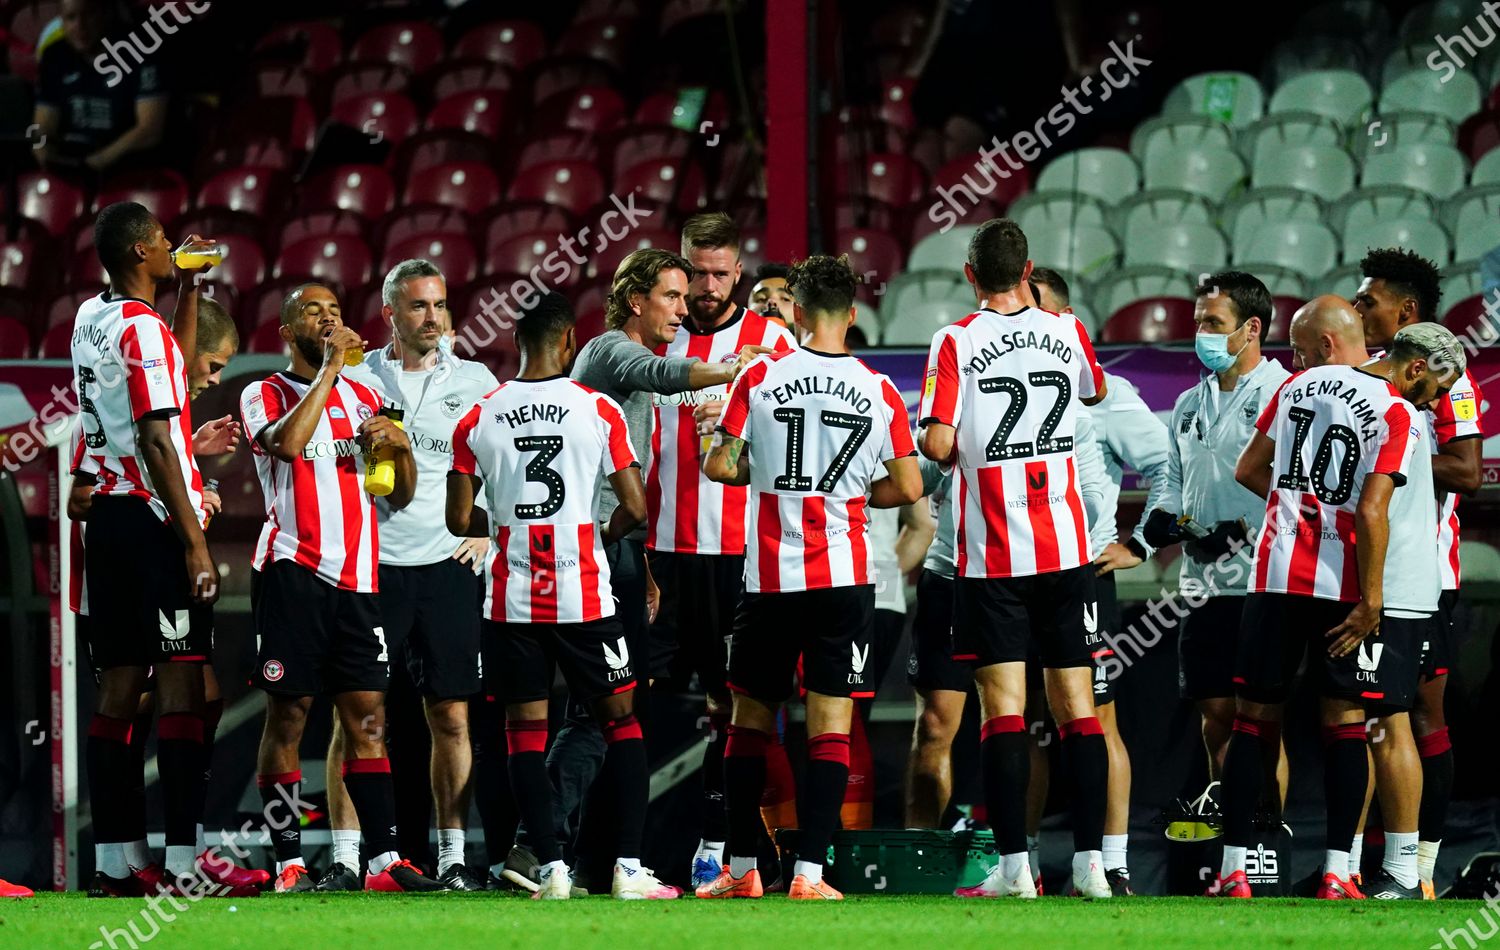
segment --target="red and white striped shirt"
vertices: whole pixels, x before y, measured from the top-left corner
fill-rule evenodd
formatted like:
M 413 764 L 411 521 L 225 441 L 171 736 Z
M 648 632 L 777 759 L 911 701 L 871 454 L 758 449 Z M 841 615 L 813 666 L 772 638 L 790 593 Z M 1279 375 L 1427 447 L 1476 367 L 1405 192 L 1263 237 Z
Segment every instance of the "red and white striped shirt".
M 1414 421 L 1416 410 L 1386 380 L 1355 367 L 1328 364 L 1292 376 L 1265 407 L 1256 428 L 1275 442 L 1272 482 L 1263 525 L 1256 546 L 1250 592 L 1284 593 L 1354 603 L 1361 599 L 1355 541 L 1356 511 L 1366 478 L 1372 474 L 1386 474 L 1403 490 L 1414 453 L 1428 448 Z
M 712 437 L 698 437 L 693 412 L 703 402 L 726 398 L 729 386 L 653 396 L 654 423 L 646 481 L 648 513 L 646 546 L 653 550 L 712 555 L 742 555 L 745 548 L 748 489 L 744 486 L 727 486 L 707 478 L 702 472 L 702 462 L 712 443 Z M 787 329 L 751 311 L 741 309 L 737 318 L 709 333 L 694 332 L 686 322 L 672 342 L 658 349 L 658 355 L 693 358 L 708 362 L 733 362 L 745 346 L 766 346 L 779 353 L 796 346 Z
M 1102 372 L 1086 330 L 1076 318 L 1029 307 L 1009 315 L 985 308 L 938 332 L 931 346 L 920 412 L 920 424 L 939 423 L 956 427 L 957 462 L 955 480 L 957 570 L 961 576 L 980 578 L 1020 577 L 1067 570 L 1092 561 L 1089 533 L 1075 466 L 1073 444 L 1080 399 L 1094 396 L 1104 385 Z
M 1431 405 L 1433 431 L 1439 448 L 1448 443 L 1467 438 L 1482 438 L 1482 392 L 1470 373 L 1466 370 L 1447 396 Z M 1457 510 L 1460 496 L 1453 492 L 1447 492 L 1442 497 L 1438 514 L 1439 571 L 1443 590 L 1457 590 L 1460 585 L 1460 522 Z
M 88 616 L 84 537 L 85 533 L 85 521 L 70 521 L 69 592 L 69 609 L 82 616 Z M 74 428 L 74 448 L 69 472 L 87 476 L 90 482 L 96 485 L 98 476 L 98 462 L 85 452 L 84 434 L 81 414 Z M 61 502 L 65 508 L 67 501 Z
M 599 521 L 598 490 L 605 478 L 638 464 L 621 408 L 607 396 L 560 375 L 542 380 L 509 380 L 485 396 L 461 419 L 454 433 L 452 471 L 482 479 L 495 532 L 486 560 L 485 616 L 496 622 L 564 624 L 583 623 L 614 615 L 615 607 Z
M 744 588 L 750 592 L 786 592 L 874 584 L 874 553 L 868 537 L 867 497 L 872 482 L 884 473 L 883 462 L 915 454 L 906 408 L 893 382 L 850 355 L 821 353 L 804 347 L 758 358 L 735 381 L 718 428 L 729 436 L 745 440 L 751 446 L 749 521 Z
M 165 321 L 148 305 L 140 300 L 113 296 L 107 291 L 82 303 L 75 319 L 71 350 L 80 410 L 84 447 L 91 469 L 98 475 L 96 494 L 140 497 L 163 522 L 170 518 L 138 450 L 136 424 L 146 416 L 176 417 L 169 429 L 190 502 L 202 522 L 203 482 L 192 451 L 192 432 L 185 360 Z
M 270 425 L 290 412 L 311 388 L 311 382 L 283 371 L 246 387 L 241 396 L 241 414 L 266 503 L 267 517 L 251 562 L 260 571 L 271 561 L 291 560 L 315 573 L 323 581 L 344 590 L 366 593 L 378 591 L 378 526 L 373 497 L 364 491 L 365 458 L 355 439 L 359 425 L 379 412 L 383 399 L 375 389 L 340 376 L 332 387 L 314 432 L 295 462 L 283 462 L 269 455 L 258 442 L 259 435 Z

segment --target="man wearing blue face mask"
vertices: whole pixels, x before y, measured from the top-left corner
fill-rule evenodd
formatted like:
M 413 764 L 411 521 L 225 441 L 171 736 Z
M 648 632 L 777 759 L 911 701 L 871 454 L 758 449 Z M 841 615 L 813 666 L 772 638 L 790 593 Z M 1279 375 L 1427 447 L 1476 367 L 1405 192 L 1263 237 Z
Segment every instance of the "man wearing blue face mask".
M 1195 290 L 1196 354 L 1210 374 L 1178 398 L 1171 416 L 1167 487 L 1159 505 L 1148 513 L 1143 539 L 1154 548 L 1183 542 L 1178 598 L 1190 607 L 1179 637 L 1179 680 L 1182 697 L 1193 700 L 1199 708 L 1211 780 L 1219 777 L 1235 714 L 1233 674 L 1240 617 L 1250 577 L 1252 528 L 1263 520 L 1264 501 L 1234 480 L 1235 463 L 1252 436 L 1260 413 L 1290 373 L 1277 362 L 1262 356 L 1261 347 L 1273 312 L 1271 295 L 1261 281 L 1245 272 L 1227 271 L 1211 276 Z M 1274 771 L 1285 794 L 1285 759 L 1282 751 L 1279 763 L 1267 763 L 1267 772 Z M 1200 526 L 1208 534 L 1194 540 Z M 1185 528 L 1182 518 L 1196 523 Z

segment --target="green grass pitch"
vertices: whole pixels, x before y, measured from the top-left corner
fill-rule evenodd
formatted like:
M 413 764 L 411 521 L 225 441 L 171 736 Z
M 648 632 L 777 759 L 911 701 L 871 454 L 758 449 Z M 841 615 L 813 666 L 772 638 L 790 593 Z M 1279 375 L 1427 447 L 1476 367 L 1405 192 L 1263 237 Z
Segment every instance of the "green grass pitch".
M 159 906 L 176 919 L 162 922 L 142 900 L 89 900 L 81 894 L 50 895 L 0 904 L 0 947 L 33 950 L 105 948 L 295 950 L 401 948 L 408 950 L 457 950 L 526 947 L 568 948 L 771 947 L 822 950 L 910 947 L 939 950 L 967 947 L 1089 948 L 1095 950 L 1124 946 L 1149 948 L 1350 947 L 1365 950 L 1446 946 L 1443 934 L 1466 930 L 1480 946 L 1500 914 L 1479 902 L 1320 902 L 1305 900 L 1216 901 L 1198 898 L 1138 898 L 1094 902 L 1047 896 L 1035 902 L 967 901 L 938 896 L 856 896 L 840 904 L 791 903 L 779 895 L 756 901 L 680 901 L 625 904 L 597 897 L 561 903 L 538 904 L 510 894 L 378 895 L 302 895 L 241 900 L 203 900 L 177 915 L 167 903 Z M 1463 937 L 1451 936 L 1453 947 L 1471 946 Z M 100 927 L 115 931 L 107 941 Z

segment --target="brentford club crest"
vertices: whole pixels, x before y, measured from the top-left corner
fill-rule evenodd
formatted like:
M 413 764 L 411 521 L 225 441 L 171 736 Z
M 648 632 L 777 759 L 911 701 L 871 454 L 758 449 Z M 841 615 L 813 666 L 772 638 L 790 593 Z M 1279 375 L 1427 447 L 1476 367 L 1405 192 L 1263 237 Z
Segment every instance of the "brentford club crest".
M 280 680 L 284 674 L 284 667 L 279 661 L 273 660 L 268 660 L 263 667 L 263 678 L 269 682 L 275 682 Z

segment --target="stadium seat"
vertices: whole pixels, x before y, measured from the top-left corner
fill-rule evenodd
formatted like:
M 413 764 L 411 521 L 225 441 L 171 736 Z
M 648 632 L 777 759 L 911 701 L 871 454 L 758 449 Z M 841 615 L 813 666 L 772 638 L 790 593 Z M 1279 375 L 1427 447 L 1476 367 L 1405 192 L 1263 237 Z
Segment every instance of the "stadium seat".
M 1486 299 L 1483 294 L 1474 294 L 1461 299 L 1449 305 L 1441 320 L 1446 327 L 1461 339 L 1467 337 L 1472 340 L 1480 341 L 1482 345 L 1492 344 L 1495 340 L 1497 328 L 1500 328 L 1500 309 L 1493 315 L 1485 311 Z
M 1000 160 L 995 167 L 980 168 L 981 159 L 977 153 L 972 156 L 963 156 L 946 163 L 932 176 L 932 190 L 948 208 L 955 199 L 959 201 L 960 210 L 952 212 L 962 219 L 970 208 L 984 201 L 1005 208 L 1030 189 L 1030 171 L 1023 167 L 1019 172 Z
M 279 210 L 286 194 L 287 183 L 285 174 L 280 169 L 260 167 L 241 167 L 219 172 L 202 184 L 198 191 L 195 208 L 223 208 L 260 217 L 265 217 Z
M 38 222 L 53 236 L 62 236 L 85 211 L 84 193 L 65 179 L 47 172 L 29 172 L 19 175 L 16 185 L 18 213 L 24 217 Z
M 353 212 L 332 209 L 289 216 L 280 223 L 275 230 L 274 247 L 283 247 L 309 237 L 336 235 L 362 236 L 367 233 L 368 222 L 358 214 Z
M 1320 292 L 1336 294 L 1353 298 L 1363 278 L 1359 264 L 1359 257 L 1352 261 L 1335 268 L 1313 282 Z M 1363 257 L 1363 250 L 1359 256 Z
M 301 207 L 311 210 L 335 209 L 353 212 L 367 219 L 375 219 L 389 212 L 394 204 L 395 190 L 388 174 L 380 166 L 365 164 L 339 166 L 323 171 L 305 183 L 301 191 Z
M 1142 191 L 1125 199 L 1112 209 L 1111 226 L 1126 248 L 1140 239 L 1140 233 L 1143 228 L 1181 223 L 1209 225 L 1214 222 L 1217 215 L 1215 209 L 1202 197 L 1183 190 L 1165 190 Z
M 1481 294 L 1484 289 L 1483 277 L 1479 266 L 1474 263 L 1457 263 L 1451 267 L 1444 270 L 1440 286 L 1441 292 L 1441 300 L 1450 303 Z
M 845 229 L 835 233 L 833 254 L 849 253 L 854 272 L 867 284 L 876 287 L 889 282 L 902 268 L 904 253 L 898 241 L 888 233 L 869 229 Z
M 589 254 L 585 270 L 585 278 L 592 281 L 609 281 L 622 261 L 636 250 L 653 247 L 662 248 L 677 248 L 681 243 L 680 232 L 666 229 L 642 227 L 634 230 L 622 239 L 608 242 L 602 250 Z M 748 287 L 747 281 L 752 272 L 746 269 L 746 279 L 741 282 Z M 578 310 L 584 309 L 580 302 Z
M 1455 144 L 1455 127 L 1453 122 L 1441 116 L 1417 112 L 1401 112 L 1378 116 L 1362 132 L 1356 128 L 1350 136 L 1351 149 L 1356 157 L 1366 161 L 1371 156 L 1410 145 L 1430 145 L 1451 146 Z
M 669 204 L 686 213 L 693 213 L 704 209 L 707 204 L 707 189 L 702 169 L 694 162 L 668 158 L 652 158 L 616 173 L 613 185 L 614 192 L 622 195 L 637 194 L 646 199 Z
M 182 176 L 174 170 L 163 168 L 147 172 L 130 172 L 116 176 L 105 182 L 95 200 L 95 211 L 118 201 L 134 201 L 143 205 L 154 214 L 163 225 L 170 229 L 171 223 L 188 208 L 188 187 Z
M 1064 226 L 1075 224 L 1103 227 L 1108 226 L 1109 214 L 1104 203 L 1089 195 L 1063 191 L 1034 191 L 1020 197 L 1008 210 L 1006 216 L 1012 219 L 1025 231 L 1041 226 Z
M 254 47 L 254 57 L 261 61 L 296 64 L 313 75 L 323 75 L 343 62 L 343 45 L 336 27 L 321 21 L 301 21 L 273 26 L 259 37 Z
M 935 299 L 954 301 L 973 310 L 974 304 L 974 292 L 961 270 L 950 267 L 936 268 L 909 269 L 890 280 L 883 301 L 886 313 L 892 316 L 905 312 L 907 308 L 922 300 Z
M 371 279 L 373 261 L 369 250 L 363 240 L 351 236 L 332 235 L 307 238 L 282 248 L 273 267 L 273 276 L 278 278 L 295 277 L 332 280 L 346 288 L 357 286 Z
M 262 64 L 252 67 L 253 85 L 256 96 L 286 96 L 309 97 L 315 89 L 313 77 L 308 72 L 297 66 L 277 64 Z
M 410 75 L 406 70 L 394 65 L 362 64 L 349 64 L 336 69 L 328 81 L 329 87 L 328 102 L 335 106 L 345 99 L 373 93 L 406 93 L 411 84 Z
M 1495 112 L 1492 107 L 1487 111 L 1472 115 L 1461 124 L 1457 133 L 1457 144 L 1461 151 L 1474 163 L 1500 145 L 1500 113 Z
M 730 115 L 727 101 L 721 91 L 698 86 L 686 86 L 651 94 L 640 102 L 633 116 L 634 126 L 670 126 L 682 129 L 697 135 L 705 122 L 712 122 L 711 128 L 723 129 L 728 125 Z
M 417 175 L 430 168 L 452 162 L 473 162 L 483 164 L 493 169 L 500 165 L 500 153 L 496 143 L 482 135 L 456 128 L 448 128 L 423 132 L 405 141 L 396 152 L 392 161 L 394 182 L 408 183 Z
M 1379 113 L 1407 111 L 1428 113 L 1441 116 L 1456 124 L 1461 122 L 1479 110 L 1481 102 L 1481 92 L 1478 81 L 1469 72 L 1456 72 L 1446 80 L 1443 72 L 1426 68 L 1424 63 L 1424 68 L 1404 75 L 1386 84 L 1382 90 L 1379 101 Z
M 501 195 L 499 182 L 492 167 L 482 162 L 470 161 L 458 161 L 436 165 L 414 174 L 407 184 L 405 198 L 406 203 L 426 203 L 449 206 L 473 214 L 479 214 L 499 202 Z
M 18 320 L 7 317 L 0 317 L 0 360 L 10 360 L 25 359 L 30 353 L 30 335 L 25 325 Z
M 1234 128 L 1244 128 L 1261 118 L 1264 113 L 1265 99 L 1262 87 L 1254 77 L 1245 73 L 1227 72 L 1199 74 L 1182 80 L 1170 91 L 1163 104 L 1162 115 L 1205 115 L 1222 121 Z
M 1440 49 L 1433 43 L 1433 34 L 1420 37 L 1407 37 L 1389 50 L 1379 68 L 1380 86 L 1384 89 L 1403 77 L 1429 69 L 1428 58 Z
M 1296 33 L 1326 36 L 1341 36 L 1348 32 L 1357 31 L 1366 35 L 1383 36 L 1388 35 L 1393 27 L 1390 15 L 1380 0 L 1327 0 L 1301 13 L 1296 25 Z
M 299 96 L 261 97 L 233 111 L 219 124 L 214 147 L 209 150 L 206 164 L 213 171 L 227 167 L 254 165 L 291 169 L 296 159 L 312 150 L 318 129 L 317 117 L 307 99 Z
M 1442 205 L 1439 218 L 1446 229 L 1461 240 L 1464 229 L 1476 226 L 1486 219 L 1500 219 L 1500 185 L 1485 185 L 1470 188 L 1454 196 Z
M 1276 187 L 1250 190 L 1239 195 L 1222 206 L 1222 217 L 1235 248 L 1250 240 L 1251 235 L 1262 223 L 1288 221 L 1325 222 L 1325 204 L 1315 195 L 1294 188 Z
M 411 259 L 423 259 L 433 262 L 443 273 L 446 280 L 458 283 L 473 280 L 477 272 L 477 257 L 475 249 L 467 236 L 450 234 L 433 233 L 415 235 L 399 239 L 387 245 L 380 267 L 382 273 L 386 273 L 398 263 Z
M 1245 164 L 1238 154 L 1231 149 L 1217 146 L 1191 146 L 1175 150 L 1159 152 L 1149 156 L 1144 171 L 1144 187 L 1149 190 L 1168 189 L 1181 189 L 1200 195 L 1215 203 L 1223 202 L 1246 178 Z
M 984 198 L 972 204 L 962 203 L 963 214 L 953 212 L 948 204 L 939 202 L 934 211 L 934 205 L 918 209 L 912 214 L 908 243 L 914 247 L 950 224 L 950 219 L 945 215 L 952 214 L 952 226 L 977 226 L 990 219 L 1004 216 L 1006 209 L 1001 205 Z
M 458 60 L 437 67 L 427 76 L 432 99 L 437 102 L 450 95 L 461 92 L 485 91 L 507 93 L 512 91 L 517 81 L 511 70 L 499 64 L 481 60 Z
M 597 169 L 592 163 L 575 161 L 556 161 L 537 165 L 517 174 L 511 181 L 507 195 L 508 200 L 540 201 L 566 208 L 571 214 L 579 215 L 603 200 L 605 196 L 605 185 Z
M 348 126 L 369 136 L 372 143 L 387 141 L 396 146 L 417 132 L 419 125 L 416 108 L 408 97 L 399 92 L 372 92 L 347 96 L 334 104 L 329 116 L 330 120 Z
M 248 288 L 239 309 L 234 315 L 243 335 L 254 332 L 266 323 L 278 324 L 280 308 L 286 297 L 291 291 L 307 280 L 299 275 L 269 279 L 256 288 Z M 344 299 L 344 288 L 334 284 L 330 286 L 342 303 Z
M 972 300 L 966 305 L 963 301 L 944 297 L 928 298 L 924 297 L 916 300 L 889 314 L 881 329 L 881 341 L 888 346 L 928 346 L 937 332 L 963 318 L 975 310 Z
M 250 289 L 258 286 L 265 279 L 267 266 L 265 256 L 258 242 L 252 238 L 236 234 L 205 235 L 223 244 L 228 252 L 222 263 L 208 272 L 210 279 L 222 281 L 236 288 Z
M 1339 260 L 1339 242 L 1332 230 L 1318 222 L 1268 220 L 1250 230 L 1243 241 L 1237 239 L 1234 246 L 1235 267 L 1256 274 L 1255 264 L 1269 264 L 1293 269 L 1309 276 L 1321 275 L 1334 267 Z
M 694 144 L 694 137 L 688 132 L 668 126 L 653 128 L 625 128 L 607 138 L 600 151 L 608 162 L 608 167 L 616 173 L 646 160 L 661 159 L 686 160 L 691 152 Z
M 551 131 L 566 129 L 573 129 L 597 135 L 618 128 L 626 114 L 626 105 L 620 94 L 607 86 L 584 85 L 576 88 L 562 90 L 538 106 L 536 111 L 540 121 L 539 128 Z
M 1500 218 L 1490 217 L 1455 233 L 1454 261 L 1458 263 L 1477 262 L 1500 245 Z
M 1310 289 L 1313 285 L 1309 276 L 1297 269 L 1279 266 L 1269 263 L 1255 264 L 1254 274 L 1265 285 L 1272 296 L 1288 296 L 1306 299 L 1313 295 Z
M 1266 88 L 1274 88 L 1279 92 L 1290 80 L 1312 73 L 1333 70 L 1347 71 L 1360 68 L 1366 59 L 1365 51 L 1356 41 L 1336 36 L 1299 34 L 1278 44 L 1271 54 L 1266 70 L 1270 80 Z M 1276 112 L 1276 96 L 1273 95 L 1271 111 Z
M 504 20 L 473 27 L 461 37 L 453 49 L 455 57 L 482 59 L 507 66 L 518 75 L 546 55 L 546 40 L 541 28 L 534 23 L 518 20 Z
M 1269 111 L 1273 114 L 1295 111 L 1315 113 L 1350 128 L 1362 127 L 1369 116 L 1374 97 L 1373 91 L 1364 77 L 1351 69 L 1329 69 L 1302 74 L 1281 84 L 1272 96 Z
M 1475 165 L 1471 173 L 1470 180 L 1471 187 L 1500 183 L 1500 149 L 1494 149 L 1482 156 Z
M 29 240 L 22 239 L 13 241 L 0 241 L 0 287 L 5 287 L 41 289 L 43 284 L 52 284 L 55 273 L 45 272 L 37 259 L 37 248 Z
M 1177 269 L 1153 265 L 1121 268 L 1098 279 L 1093 285 L 1092 301 L 1099 314 L 1111 314 L 1135 301 L 1149 298 L 1179 296 L 1191 293 L 1196 283 L 1195 277 Z
M 416 204 L 399 207 L 381 220 L 375 230 L 376 235 L 375 246 L 383 247 L 416 235 L 424 234 L 469 237 L 473 231 L 469 217 L 461 210 L 449 206 Z
M 575 130 L 561 130 L 529 139 L 521 146 L 515 162 L 515 175 L 541 164 L 560 161 L 599 163 L 599 142 L 591 133 Z
M 1112 205 L 1138 190 L 1140 183 L 1140 171 L 1131 155 L 1124 150 L 1111 148 L 1085 148 L 1064 154 L 1050 162 L 1043 168 L 1036 182 L 1037 189 L 1090 195 Z
M 430 130 L 443 130 L 458 129 L 481 135 L 492 140 L 500 137 L 505 127 L 509 94 L 503 91 L 483 89 L 455 92 L 447 95 L 435 103 L 426 120 L 426 128 Z
M 920 166 L 902 154 L 876 153 L 861 157 L 854 167 L 840 166 L 839 171 L 840 182 L 838 190 L 839 195 L 864 195 L 897 208 L 903 208 L 921 201 L 926 193 L 925 177 Z
M 1289 147 L 1283 150 L 1265 153 L 1252 170 L 1253 187 L 1280 186 L 1298 188 L 1316 195 L 1325 200 L 1335 200 L 1353 189 L 1355 178 L 1355 170 L 1352 158 L 1343 149 L 1330 146 L 1303 145 Z
M 550 114 L 557 104 L 550 101 L 557 97 L 560 103 L 567 100 L 567 94 L 587 89 L 599 90 L 603 89 L 614 90 L 619 81 L 615 71 L 601 63 L 581 60 L 548 58 L 537 65 L 530 73 L 531 98 L 538 111 Z
M 1143 169 L 1149 158 L 1160 152 L 1170 152 L 1184 147 L 1207 146 L 1230 148 L 1234 147 L 1234 134 L 1225 123 L 1207 116 L 1175 115 L 1154 117 L 1138 124 L 1131 135 L 1130 152 Z
M 288 351 L 288 346 L 282 340 L 279 333 L 279 321 L 270 320 L 262 323 L 253 330 L 244 344 L 244 348 L 247 353 L 270 354 L 280 354 Z
M 1459 556 L 1464 579 L 1473 582 L 1487 582 L 1500 580 L 1500 550 L 1489 544 L 1480 541 L 1462 540 L 1460 544 L 1460 552 Z
M 1272 297 L 1273 307 L 1273 314 L 1267 332 L 1266 341 L 1276 343 L 1283 343 L 1289 341 L 1289 330 L 1291 321 L 1296 312 L 1307 302 L 1299 297 L 1278 295 Z
M 486 272 L 512 274 L 527 274 L 535 267 L 541 267 L 545 258 L 560 247 L 556 233 L 542 232 L 532 232 L 509 235 L 487 249 L 484 266 Z M 558 261 L 567 260 L 565 253 Z
M 1400 185 L 1378 185 L 1357 189 L 1329 206 L 1327 217 L 1328 224 L 1339 234 L 1357 233 L 1380 220 L 1415 218 L 1434 219 L 1437 215 L 1435 202 L 1428 194 Z
M 1412 250 L 1434 261 L 1440 268 L 1447 264 L 1451 255 L 1451 241 L 1441 226 L 1430 220 L 1418 218 L 1403 219 L 1382 219 L 1371 221 L 1359 230 L 1349 229 L 1344 233 L 1344 258 L 1348 261 L 1358 261 L 1371 248 L 1398 246 Z
M 48 304 L 44 319 L 41 324 L 42 331 L 49 331 L 53 328 L 65 324 L 71 326 L 79 309 L 85 301 L 100 294 L 101 288 L 91 286 L 84 288 L 77 288 L 69 290 L 56 297 Z
M 1404 185 L 1424 192 L 1439 200 L 1445 200 L 1463 188 L 1468 175 L 1467 164 L 1462 154 L 1454 146 L 1425 143 L 1414 143 L 1390 149 L 1381 149 L 1367 156 L 1364 163 L 1361 181 L 1363 186 L 1390 184 Z
M 1178 223 L 1145 225 L 1123 246 L 1125 266 L 1142 265 L 1159 265 L 1177 268 L 1192 273 L 1208 273 L 1223 270 L 1229 259 L 1228 245 L 1222 233 L 1211 223 Z
M 71 358 L 71 341 L 73 333 L 73 327 L 71 323 L 56 325 L 44 335 L 37 348 L 37 359 L 58 359 L 67 360 Z
M 516 235 L 532 232 L 540 232 L 554 235 L 571 232 L 573 227 L 572 217 L 566 210 L 555 205 L 535 202 L 520 202 L 501 205 L 492 211 L 475 232 L 484 235 L 483 246 L 487 255 L 502 242 Z
M 876 119 L 853 117 L 841 130 L 834 143 L 834 161 L 841 166 L 856 161 L 862 156 L 879 153 L 908 155 L 907 136 L 902 129 Z
M 1191 340 L 1196 334 L 1196 324 L 1193 318 L 1195 304 L 1193 300 L 1177 297 L 1155 297 L 1136 301 L 1119 309 L 1108 320 L 1100 332 L 1100 343 L 1161 343 Z
M 445 55 L 445 44 L 439 30 L 430 23 L 412 20 L 385 24 L 373 27 L 358 38 L 351 48 L 348 60 L 352 63 L 394 64 L 415 75 L 422 74 L 439 62 Z
M 963 263 L 967 260 L 968 243 L 979 227 L 975 225 L 957 225 L 945 233 L 935 233 L 923 238 L 912 250 L 907 262 L 907 268 L 911 270 L 932 269 L 947 270 L 951 272 L 961 272 Z
M 1295 145 L 1320 145 L 1341 147 L 1347 139 L 1344 131 L 1337 121 L 1310 111 L 1290 111 L 1267 116 L 1241 133 L 1242 151 L 1250 160 L 1252 166 L 1264 155 L 1270 152 L 1278 152 Z
M 1106 229 L 1086 226 L 1038 228 L 1027 234 L 1030 258 L 1042 265 L 1055 268 L 1067 273 L 1089 277 L 1106 272 L 1116 266 L 1120 248 L 1113 235 Z
M 618 16 L 602 16 L 574 22 L 567 29 L 554 50 L 555 55 L 577 57 L 601 62 L 620 72 L 625 71 L 634 18 Z

